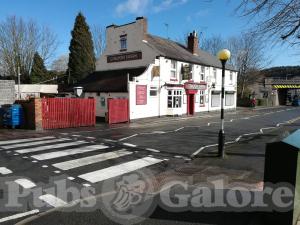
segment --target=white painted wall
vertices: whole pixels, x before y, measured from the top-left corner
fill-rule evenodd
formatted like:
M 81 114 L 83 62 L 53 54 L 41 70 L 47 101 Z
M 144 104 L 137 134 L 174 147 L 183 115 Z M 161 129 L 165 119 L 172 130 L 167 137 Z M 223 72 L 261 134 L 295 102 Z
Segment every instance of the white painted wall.
M 89 94 L 97 99 L 97 116 L 104 116 L 107 111 L 107 107 L 102 107 L 100 103 L 101 97 L 107 98 L 108 97 L 129 97 L 130 107 L 130 119 L 170 115 L 181 115 L 187 113 L 187 97 L 184 88 L 167 88 L 164 84 L 184 84 L 188 80 L 181 80 L 180 72 L 183 65 L 188 63 L 177 61 L 177 76 L 175 80 L 170 79 L 171 60 L 163 57 L 158 57 L 158 55 L 147 43 L 144 37 L 144 26 L 145 24 L 143 20 L 136 20 L 135 22 L 125 25 L 108 27 L 106 31 L 106 48 L 103 55 L 96 63 L 96 70 L 109 70 L 127 68 L 132 68 L 144 66 L 148 66 L 148 68 L 142 75 L 137 77 L 134 81 L 130 81 L 128 85 L 129 89 L 129 93 L 102 93 L 98 96 L 94 93 L 86 93 L 86 98 Z M 200 98 L 199 93 L 196 95 L 195 112 L 202 112 L 207 111 L 220 110 L 221 107 L 211 107 L 211 91 L 221 91 L 221 69 L 217 69 L 217 79 L 213 79 L 213 67 L 205 67 L 205 81 L 208 83 L 207 90 L 205 90 L 205 106 L 200 106 Z M 126 53 L 135 51 L 141 51 L 143 55 L 141 60 L 136 60 L 121 62 L 107 63 L 107 56 L 110 55 Z M 181 89 L 183 94 L 182 108 L 177 109 L 167 109 L 168 89 Z M 136 85 L 147 85 L 147 105 L 136 105 Z M 230 71 L 226 71 L 225 87 L 225 91 L 236 91 L 237 72 L 233 72 L 233 82 L 230 82 L 229 77 Z M 200 82 L 200 65 L 193 65 L 193 82 Z M 120 36 L 127 33 L 127 51 L 120 51 Z M 150 97 L 150 86 L 157 86 L 159 91 L 159 95 L 155 97 Z M 160 67 L 160 77 L 153 77 L 151 72 L 154 65 Z M 235 104 L 232 106 L 225 106 L 225 109 L 232 109 L 236 108 L 236 92 L 235 94 Z M 215 83 L 215 88 L 211 88 L 213 83 Z
M 173 88 L 164 86 L 166 83 L 171 84 L 184 84 L 188 80 L 181 80 L 180 71 L 182 65 L 187 64 L 183 62 L 177 62 L 177 80 L 171 80 L 170 77 L 171 60 L 161 57 L 155 61 L 155 64 L 151 64 L 145 72 L 134 81 L 129 83 L 130 115 L 130 119 L 134 119 L 150 117 L 170 115 L 182 115 L 187 113 L 187 96 L 183 87 L 182 88 L 174 87 Z M 220 107 L 211 107 L 211 91 L 221 91 L 222 73 L 221 69 L 217 69 L 217 80 L 212 79 L 213 73 L 213 67 L 205 67 L 205 80 L 208 84 L 208 88 L 205 92 L 205 106 L 200 106 L 200 99 L 199 90 L 195 97 L 196 98 L 195 105 L 195 112 L 199 112 L 220 110 L 221 106 L 221 93 L 220 96 Z M 172 90 L 170 89 L 182 90 L 183 96 L 182 107 L 177 109 L 168 109 L 167 104 L 168 90 Z M 233 78 L 232 83 L 229 78 L 231 72 L 226 70 L 225 77 L 225 91 L 235 91 L 234 98 L 234 105 L 230 106 L 224 106 L 225 109 L 236 109 L 236 87 L 237 73 L 233 71 Z M 136 105 L 136 85 L 147 85 L 147 105 Z M 193 65 L 193 82 L 200 82 L 200 65 Z M 160 87 L 159 92 L 159 96 L 153 97 L 150 96 L 150 86 L 156 86 Z M 154 65 L 160 66 L 160 77 L 152 77 L 151 71 Z M 215 88 L 212 88 L 212 83 L 216 82 Z

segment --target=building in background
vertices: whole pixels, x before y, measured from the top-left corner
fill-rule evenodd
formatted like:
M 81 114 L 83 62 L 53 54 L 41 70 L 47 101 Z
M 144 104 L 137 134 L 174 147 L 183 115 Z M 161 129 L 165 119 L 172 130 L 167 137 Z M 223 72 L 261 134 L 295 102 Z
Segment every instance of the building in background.
M 3 105 L 9 104 L 13 104 L 15 101 L 15 81 L 13 80 L 0 80 L 0 106 Z
M 107 101 L 110 98 L 126 98 L 129 102 L 129 119 L 136 119 L 149 117 L 182 115 L 184 114 L 193 115 L 197 112 L 220 110 L 221 106 L 221 64 L 217 57 L 210 54 L 199 49 L 198 42 L 198 37 L 195 31 L 188 36 L 188 46 L 160 37 L 149 34 L 148 29 L 147 19 L 139 16 L 134 22 L 120 26 L 114 25 L 108 26 L 106 30 L 106 48 L 102 56 L 97 62 L 96 69 L 97 71 L 75 85 L 83 87 L 84 97 L 96 97 L 97 105 L 96 113 L 98 117 L 105 117 L 108 112 Z M 225 78 L 225 109 L 236 109 L 237 71 L 229 65 L 227 65 Z
M 294 99 L 300 99 L 300 75 L 297 71 L 295 66 L 295 71 L 292 73 L 288 73 L 288 69 L 294 67 L 280 67 L 280 70 L 276 68 L 271 68 L 266 71 L 261 71 L 259 79 L 248 87 L 251 92 L 251 95 L 255 97 L 258 101 L 258 105 L 270 106 L 287 105 L 291 105 Z
M 56 96 L 58 93 L 58 85 L 38 84 L 21 84 L 20 87 L 20 94 L 21 100 L 26 100 L 31 98 L 35 98 L 50 97 Z M 18 99 L 19 94 L 19 90 L 18 85 L 15 85 L 15 99 Z

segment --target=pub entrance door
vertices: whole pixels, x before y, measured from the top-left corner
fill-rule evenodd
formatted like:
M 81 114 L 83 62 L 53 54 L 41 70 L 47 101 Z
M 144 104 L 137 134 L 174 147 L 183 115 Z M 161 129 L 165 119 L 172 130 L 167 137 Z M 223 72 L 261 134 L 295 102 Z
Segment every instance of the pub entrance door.
M 195 94 L 188 94 L 187 97 L 187 114 L 190 115 L 194 115 L 195 111 Z

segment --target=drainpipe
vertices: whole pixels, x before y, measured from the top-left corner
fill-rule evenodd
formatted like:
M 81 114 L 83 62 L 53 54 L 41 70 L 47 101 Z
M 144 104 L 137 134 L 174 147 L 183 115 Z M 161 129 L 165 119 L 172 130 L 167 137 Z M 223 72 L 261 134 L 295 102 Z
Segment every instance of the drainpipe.
M 159 72 L 159 84 L 158 95 L 159 93 L 158 100 L 159 108 L 159 112 L 158 116 L 161 117 L 161 76 Z
M 128 99 L 128 122 L 130 122 L 130 75 L 131 74 L 127 73 L 127 85 Z

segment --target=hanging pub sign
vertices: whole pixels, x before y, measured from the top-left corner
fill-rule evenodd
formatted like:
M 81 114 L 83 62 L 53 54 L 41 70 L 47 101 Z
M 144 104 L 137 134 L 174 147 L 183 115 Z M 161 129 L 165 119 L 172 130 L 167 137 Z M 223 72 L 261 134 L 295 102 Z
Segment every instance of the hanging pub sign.
M 182 80 L 190 80 L 191 78 L 191 67 L 193 66 L 189 65 L 183 65 L 181 70 L 182 76 Z
M 160 67 L 158 66 L 153 66 L 151 73 L 152 73 L 152 77 L 156 77 L 160 76 Z
M 207 88 L 207 84 L 205 83 L 196 83 L 188 82 L 184 84 L 184 88 L 187 90 L 206 90 Z
M 136 105 L 146 105 L 147 103 L 147 85 L 136 85 Z
M 142 52 L 138 51 L 136 52 L 132 52 L 120 54 L 110 55 L 107 56 L 107 63 L 112 63 L 116 62 L 129 61 L 142 59 Z

